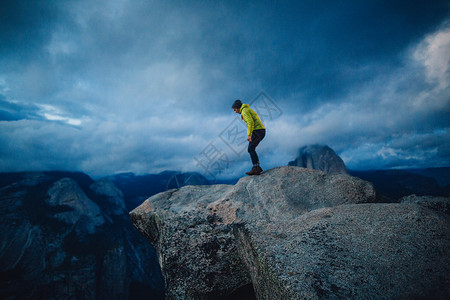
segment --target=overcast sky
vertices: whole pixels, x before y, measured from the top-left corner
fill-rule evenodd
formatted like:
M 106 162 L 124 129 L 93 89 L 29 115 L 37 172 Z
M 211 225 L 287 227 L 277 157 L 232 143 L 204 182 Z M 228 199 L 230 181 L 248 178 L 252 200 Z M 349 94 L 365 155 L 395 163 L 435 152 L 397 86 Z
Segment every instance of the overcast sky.
M 131 0 L 91 1 L 3 1 L 0 6 L 0 171 L 45 170 L 79 170 L 95 177 L 121 172 L 156 173 L 166 170 L 196 171 L 220 177 L 239 176 L 252 167 L 249 156 L 241 142 L 246 136 L 232 135 L 244 127 L 230 107 L 236 98 L 251 104 L 262 114 L 267 131 L 266 137 L 257 149 L 264 169 L 285 165 L 295 158 L 300 147 L 311 144 L 327 144 L 339 154 L 350 169 L 372 169 L 450 166 L 450 25 L 449 2 L 436 0 L 342 1 L 135 1 Z

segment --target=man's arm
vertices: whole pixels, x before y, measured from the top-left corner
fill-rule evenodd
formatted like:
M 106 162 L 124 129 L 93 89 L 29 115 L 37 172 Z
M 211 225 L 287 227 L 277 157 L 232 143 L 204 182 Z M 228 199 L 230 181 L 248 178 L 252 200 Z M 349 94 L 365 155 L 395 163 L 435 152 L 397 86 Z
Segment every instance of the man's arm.
M 244 111 L 243 113 L 242 111 L 242 116 L 247 125 L 247 140 L 250 141 L 251 141 L 251 137 L 254 127 L 254 123 L 253 119 L 251 115 L 248 111 Z

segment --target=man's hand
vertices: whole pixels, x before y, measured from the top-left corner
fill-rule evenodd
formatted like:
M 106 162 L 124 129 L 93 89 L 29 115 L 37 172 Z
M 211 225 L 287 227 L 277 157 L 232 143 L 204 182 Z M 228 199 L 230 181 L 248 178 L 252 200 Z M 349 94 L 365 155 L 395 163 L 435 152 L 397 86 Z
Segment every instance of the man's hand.
M 247 139 L 248 142 L 251 142 L 252 141 L 251 136 L 248 136 Z

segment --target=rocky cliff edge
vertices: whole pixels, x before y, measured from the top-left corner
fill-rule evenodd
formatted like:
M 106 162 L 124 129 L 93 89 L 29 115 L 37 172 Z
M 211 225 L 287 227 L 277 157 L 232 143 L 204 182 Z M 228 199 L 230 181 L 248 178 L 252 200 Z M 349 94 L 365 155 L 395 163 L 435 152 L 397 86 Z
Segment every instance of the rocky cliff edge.
M 389 298 L 449 297 L 450 235 L 449 216 L 445 212 L 421 205 L 421 201 L 405 201 L 401 203 L 375 204 L 376 193 L 371 183 L 346 175 L 329 175 L 322 172 L 298 167 L 289 166 L 271 169 L 261 175 L 241 178 L 236 185 L 188 186 L 163 192 L 150 198 L 130 213 L 135 226 L 155 246 L 166 282 L 166 298 L 171 299 L 209 299 L 228 295 L 240 287 L 252 284 L 258 299 Z M 449 204 L 449 198 L 439 200 Z

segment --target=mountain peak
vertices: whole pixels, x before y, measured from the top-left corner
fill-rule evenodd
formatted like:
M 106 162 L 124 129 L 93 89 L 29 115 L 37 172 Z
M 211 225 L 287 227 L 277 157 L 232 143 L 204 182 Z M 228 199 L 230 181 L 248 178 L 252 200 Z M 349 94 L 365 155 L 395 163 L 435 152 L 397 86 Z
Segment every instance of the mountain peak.
M 68 224 L 74 224 L 78 222 L 82 216 L 85 220 L 84 223 L 88 232 L 93 233 L 97 227 L 102 225 L 105 221 L 97 204 L 90 200 L 77 183 L 77 182 L 69 178 L 63 178 L 54 183 L 52 187 L 48 191 L 48 198 L 46 199 L 46 203 L 54 207 L 59 207 L 63 210 L 54 214 L 55 218 Z
M 97 181 L 93 183 L 89 188 L 98 195 L 102 196 L 107 199 L 106 207 L 107 211 L 112 211 L 113 214 L 117 215 L 121 215 L 127 211 L 124 199 L 123 192 L 116 187 L 110 180 L 105 178 Z
M 320 170 L 325 172 L 329 174 L 347 174 L 347 170 L 345 165 L 342 159 L 337 155 L 333 149 L 326 145 L 319 145 L 308 145 L 300 148 L 298 156 L 294 161 L 289 162 L 288 166 L 297 166 L 312 169 Z

